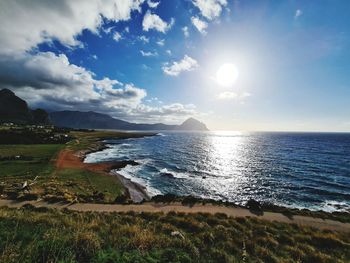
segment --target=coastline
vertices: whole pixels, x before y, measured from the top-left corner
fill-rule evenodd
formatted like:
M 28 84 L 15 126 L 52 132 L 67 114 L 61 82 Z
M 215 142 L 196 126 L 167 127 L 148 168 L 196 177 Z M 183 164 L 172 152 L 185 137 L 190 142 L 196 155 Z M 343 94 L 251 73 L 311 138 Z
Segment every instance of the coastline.
M 133 160 L 129 161 L 123 161 L 101 162 L 93 164 L 83 162 L 88 154 L 97 152 L 102 151 L 108 148 L 104 142 L 102 141 L 106 139 L 106 137 L 95 142 L 95 145 L 90 146 L 88 149 L 80 150 L 74 154 L 80 159 L 81 163 L 89 169 L 97 166 L 97 170 L 102 170 L 112 176 L 116 176 L 128 193 L 128 198 L 129 196 L 133 203 L 139 203 L 143 201 L 149 201 L 151 198 L 146 189 L 146 187 L 125 177 L 119 173 L 118 173 L 117 169 L 121 169 L 129 165 L 138 165 L 138 163 Z M 138 133 L 136 137 L 141 138 L 149 136 L 154 136 L 157 134 L 153 133 L 149 134 L 150 133 L 141 134 L 143 133 Z M 121 140 L 135 137 L 136 133 L 131 133 L 129 137 L 120 138 Z
M 128 191 L 130 197 L 134 204 L 135 203 L 140 203 L 144 201 L 148 201 L 151 199 L 148 193 L 147 192 L 146 187 L 123 176 L 116 171 L 111 169 L 110 174 L 111 174 L 117 177 L 118 179 Z

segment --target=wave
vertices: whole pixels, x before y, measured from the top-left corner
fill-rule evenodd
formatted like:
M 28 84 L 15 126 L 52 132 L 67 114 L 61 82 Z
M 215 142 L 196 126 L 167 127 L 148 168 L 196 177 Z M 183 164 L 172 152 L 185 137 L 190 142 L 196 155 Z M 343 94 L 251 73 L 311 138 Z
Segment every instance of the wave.
M 139 165 L 134 166 L 132 165 L 128 165 L 125 167 L 119 170 L 116 170 L 116 172 L 126 178 L 132 180 L 130 181 L 135 182 L 145 187 L 146 187 L 147 193 L 151 196 L 153 196 L 161 194 L 161 192 L 150 185 L 149 181 L 139 176 L 137 176 L 138 172 L 143 170 L 144 163 Z
M 336 134 L 316 142 L 312 141 L 315 135 L 271 134 L 248 134 L 182 133 L 157 133 L 158 136 L 146 137 L 142 139 L 114 140 L 106 142 L 108 147 L 105 151 L 89 154 L 84 161 L 92 163 L 115 160 L 136 160 L 140 165 L 135 167 L 128 166 L 118 172 L 122 175 L 145 186 L 151 194 L 165 193 L 169 192 L 179 195 L 184 195 L 188 194 L 221 200 L 230 200 L 234 202 L 251 198 L 265 200 L 280 205 L 314 210 L 335 211 L 345 211 L 350 207 L 349 178 L 349 153 L 348 149 L 336 151 L 342 147 L 349 145 L 350 137 L 348 142 L 338 141 Z M 336 158 L 330 153 L 320 155 L 319 151 L 334 150 L 334 152 L 342 154 L 343 158 Z M 339 147 L 328 148 L 329 140 Z M 238 141 L 229 137 L 243 137 Z M 338 202 L 343 200 L 347 202 Z
M 350 212 L 350 202 L 342 201 L 327 200 L 320 204 L 320 210 L 328 212 Z
M 190 176 L 189 175 L 185 173 L 181 173 L 173 171 L 168 170 L 167 168 L 164 168 L 160 170 L 159 173 L 161 176 L 170 177 L 181 179 L 188 179 Z

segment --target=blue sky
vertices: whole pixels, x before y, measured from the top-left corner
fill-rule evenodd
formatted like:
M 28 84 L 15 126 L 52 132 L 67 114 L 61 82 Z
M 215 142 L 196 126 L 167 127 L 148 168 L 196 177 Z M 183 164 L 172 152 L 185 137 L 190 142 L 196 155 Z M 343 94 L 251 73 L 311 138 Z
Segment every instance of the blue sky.
M 350 130 L 350 2 L 345 0 L 293 1 L 204 0 L 162 1 L 123 0 L 99 1 L 58 1 L 54 3 L 39 1 L 15 1 L 5 0 L 0 3 L 0 34 L 4 36 L 0 42 L 0 86 L 11 89 L 29 101 L 31 107 L 42 107 L 52 110 L 92 110 L 107 113 L 115 117 L 138 122 L 155 122 L 178 123 L 191 116 L 201 119 L 212 129 L 239 130 L 346 131 Z M 225 73 L 229 75 L 238 73 L 238 77 L 229 85 L 221 85 L 216 72 L 225 64 L 233 65 L 237 72 Z

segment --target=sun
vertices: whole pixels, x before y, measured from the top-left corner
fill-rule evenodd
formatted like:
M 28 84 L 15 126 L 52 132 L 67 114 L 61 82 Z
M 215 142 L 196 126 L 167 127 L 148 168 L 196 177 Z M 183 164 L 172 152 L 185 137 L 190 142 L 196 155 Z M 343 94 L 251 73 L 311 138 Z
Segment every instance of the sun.
M 231 87 L 236 81 L 238 77 L 239 73 L 237 68 L 234 64 L 228 63 L 224 63 L 226 64 L 221 65 L 216 74 L 216 81 L 222 86 L 227 87 Z

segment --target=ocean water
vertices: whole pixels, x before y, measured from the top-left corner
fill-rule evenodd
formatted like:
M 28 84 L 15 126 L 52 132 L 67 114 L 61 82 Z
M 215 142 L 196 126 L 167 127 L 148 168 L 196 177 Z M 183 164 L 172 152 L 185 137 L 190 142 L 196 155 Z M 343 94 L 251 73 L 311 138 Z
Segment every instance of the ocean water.
M 144 185 L 151 195 L 170 193 L 181 195 L 192 195 L 200 197 L 234 202 L 242 205 L 251 198 L 261 201 L 266 201 L 279 205 L 316 210 L 335 211 L 349 211 L 350 207 L 350 134 L 330 133 L 251 133 L 229 132 L 203 132 L 199 133 L 177 132 L 167 132 L 151 137 L 122 140 L 107 140 L 108 149 L 88 155 L 84 162 L 95 162 L 115 160 L 136 160 L 141 164 L 137 166 L 128 166 L 119 171 L 120 174 Z

